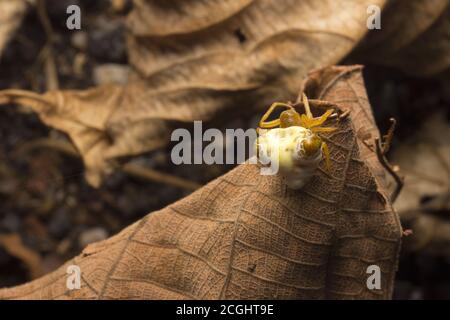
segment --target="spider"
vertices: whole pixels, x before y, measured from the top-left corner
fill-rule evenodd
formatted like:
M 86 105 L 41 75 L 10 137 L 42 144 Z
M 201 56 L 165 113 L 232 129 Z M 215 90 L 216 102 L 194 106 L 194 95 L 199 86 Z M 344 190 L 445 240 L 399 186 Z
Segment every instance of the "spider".
M 331 132 L 335 131 L 338 128 L 330 127 L 324 127 L 320 126 L 332 115 L 333 110 L 329 109 L 319 117 L 314 117 L 311 112 L 307 96 L 303 92 L 302 99 L 306 114 L 299 114 L 291 104 L 279 102 L 274 102 L 262 117 L 259 123 L 259 129 L 270 129 L 278 127 L 285 128 L 296 126 L 302 127 L 309 130 L 310 134 L 302 141 L 302 149 L 303 153 L 306 158 L 314 157 L 321 150 L 325 158 L 325 164 L 328 171 L 330 168 L 330 154 L 327 144 L 319 137 L 318 133 Z M 268 119 L 275 109 L 280 107 L 287 108 L 287 109 L 280 113 L 279 119 L 269 121 L 265 121 Z

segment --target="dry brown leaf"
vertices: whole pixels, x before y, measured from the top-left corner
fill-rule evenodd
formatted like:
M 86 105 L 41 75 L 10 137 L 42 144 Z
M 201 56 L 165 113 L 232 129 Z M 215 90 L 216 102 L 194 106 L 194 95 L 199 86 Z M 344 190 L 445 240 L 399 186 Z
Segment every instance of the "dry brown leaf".
M 403 249 L 403 254 L 408 254 L 412 252 L 418 252 L 425 255 L 432 255 L 445 258 L 450 262 L 450 224 L 449 220 L 450 212 L 450 188 L 442 194 L 435 195 L 433 199 L 422 205 L 414 209 L 399 212 L 403 224 L 407 230 L 411 230 L 411 234 L 404 240 Z
M 407 73 L 416 75 L 429 76 L 447 70 L 450 65 L 450 2 L 446 0 L 397 0 L 388 2 L 381 16 L 381 30 L 372 30 L 364 40 L 351 59 L 360 62 L 368 61 L 400 68 Z
M 421 204 L 421 200 L 425 197 L 446 193 L 450 186 L 450 126 L 443 111 L 435 114 L 430 118 L 420 127 L 418 127 L 416 133 L 398 147 L 392 155 L 392 159 L 400 167 L 402 172 L 405 176 L 405 186 L 395 205 L 397 211 L 406 211 L 418 208 Z
M 36 112 L 44 123 L 67 133 L 78 150 L 82 154 L 86 168 L 86 178 L 92 184 L 98 186 L 103 175 L 112 171 L 113 164 L 105 162 L 104 152 L 111 146 L 110 139 L 105 125 L 111 112 L 120 106 L 120 101 L 123 95 L 124 87 L 110 85 L 83 91 L 66 90 L 62 91 L 50 91 L 43 95 L 13 89 L 0 91 L 0 103 L 13 103 L 30 107 Z
M 450 193 L 450 128 L 444 112 L 434 114 L 422 127 L 417 128 L 417 132 L 398 147 L 392 155 L 393 161 L 398 164 L 405 179 L 405 185 L 401 194 L 395 203 L 395 207 L 399 213 L 406 227 L 412 229 L 413 234 L 405 239 L 404 244 L 405 252 L 420 250 L 423 253 L 429 253 L 446 257 L 450 260 L 450 216 L 438 215 L 439 211 L 450 213 L 450 199 L 446 199 Z M 437 198 L 424 204 L 421 202 L 428 197 Z
M 35 1 L 29 0 L 0 0 L 0 57 L 5 47 L 8 42 L 14 35 L 16 30 L 20 25 L 23 18 L 27 10 L 27 2 L 31 3 Z
M 280 176 L 262 176 L 257 165 L 243 164 L 183 199 L 157 212 L 151 213 L 110 239 L 90 245 L 78 256 L 56 271 L 36 281 L 15 288 L 0 290 L 0 298 L 78 299 L 82 298 L 119 299 L 238 299 L 364 298 L 383 299 L 391 298 L 400 244 L 401 227 L 389 201 L 387 191 L 371 173 L 380 165 L 364 160 L 353 124 L 367 121 L 373 127 L 372 114 L 358 111 L 366 108 L 367 100 L 361 78 L 360 66 L 317 71 L 305 84 L 306 92 L 319 92 L 322 99 L 332 97 L 344 101 L 335 107 L 342 112 L 346 108 L 351 111 L 349 117 L 329 122 L 339 130 L 322 136 L 330 147 L 332 164 L 330 171 L 325 171 L 323 162 L 315 175 L 303 189 L 295 191 L 288 188 Z M 66 286 L 66 267 L 73 263 L 81 268 L 81 290 L 68 290 Z M 368 290 L 367 285 L 367 267 L 374 264 L 381 268 L 381 290 Z M 324 112 L 315 102 L 311 107 L 316 114 Z M 329 76 L 321 80 L 320 73 Z
M 21 238 L 18 234 L 0 234 L 0 246 L 12 256 L 17 258 L 23 262 L 29 271 L 31 279 L 35 279 L 43 275 L 42 260 L 39 254 L 24 245 Z

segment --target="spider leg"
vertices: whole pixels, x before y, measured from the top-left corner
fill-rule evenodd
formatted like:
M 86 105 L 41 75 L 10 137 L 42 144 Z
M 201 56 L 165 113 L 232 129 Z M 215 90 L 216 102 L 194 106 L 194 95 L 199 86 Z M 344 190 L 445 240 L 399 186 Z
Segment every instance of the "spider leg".
M 324 142 L 322 142 L 322 148 L 323 154 L 325 161 L 327 171 L 330 171 L 331 164 L 330 155 L 329 149 L 326 143 Z
M 306 115 L 309 119 L 313 119 L 313 117 L 312 113 L 310 109 L 309 102 L 307 97 L 303 92 L 302 95 L 302 101 L 303 101 L 306 114 Z
M 300 117 L 300 125 L 305 128 L 309 128 L 311 127 L 311 123 L 313 119 L 308 117 L 307 115 L 303 114 L 301 114 Z
M 330 116 L 333 112 L 333 110 L 332 109 L 328 109 L 322 116 L 315 118 L 308 118 L 308 116 L 306 115 L 301 115 L 301 125 L 306 128 L 310 129 L 311 128 L 318 127 L 324 123 Z
M 319 132 L 324 133 L 333 132 L 337 130 L 337 128 L 333 127 L 314 127 L 309 129 L 314 133 L 318 133 Z
M 270 121 L 267 122 L 261 121 L 260 120 L 259 127 L 263 129 L 268 129 L 278 127 L 280 124 L 280 120 L 278 119 Z
M 312 122 L 311 120 L 311 127 L 316 127 L 321 125 L 330 117 L 334 110 L 332 109 L 328 109 L 326 112 L 319 117 L 318 118 L 314 118 Z
M 321 125 L 331 116 L 334 111 L 333 109 L 329 109 L 323 114 L 319 117 L 315 118 L 312 114 L 307 96 L 303 93 L 302 94 L 302 98 L 305 110 L 305 114 L 300 117 L 301 122 L 301 126 L 305 127 L 306 128 L 310 128 L 317 127 Z
M 259 127 L 264 129 L 268 129 L 276 127 L 280 125 L 280 121 L 281 120 L 277 119 L 270 121 L 266 121 L 277 107 L 285 107 L 289 109 L 294 109 L 291 105 L 284 103 L 280 102 L 277 102 L 273 103 L 262 117 L 259 123 Z

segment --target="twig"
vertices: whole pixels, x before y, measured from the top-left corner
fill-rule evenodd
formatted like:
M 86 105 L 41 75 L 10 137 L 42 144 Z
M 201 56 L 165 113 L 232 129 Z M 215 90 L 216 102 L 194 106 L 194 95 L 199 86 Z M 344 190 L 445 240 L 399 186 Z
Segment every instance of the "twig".
M 390 120 L 391 124 L 386 135 L 383 136 L 382 148 L 383 154 L 387 154 L 387 153 L 389 150 L 392 142 L 393 136 L 396 126 L 397 121 L 393 118 L 388 119 Z
M 159 183 L 162 183 L 171 186 L 191 191 L 195 190 L 201 187 L 201 185 L 197 183 L 165 173 L 162 173 L 153 169 L 142 166 L 135 163 L 127 163 L 120 167 L 119 167 L 123 172 L 135 177 Z M 80 154 L 72 144 L 64 141 L 47 138 L 32 140 L 14 151 L 15 154 L 25 153 L 37 148 L 49 148 L 70 156 L 80 158 Z
M 46 76 L 46 90 L 55 90 L 59 88 L 59 83 L 57 70 L 56 66 L 55 59 L 53 52 L 53 45 L 56 38 L 50 21 L 45 8 L 45 0 L 37 0 L 37 11 L 39 19 L 45 31 L 47 38 L 47 42 L 42 50 L 43 57 L 44 61 L 44 68 Z
M 32 141 L 24 143 L 14 150 L 13 154 L 16 156 L 27 153 L 35 149 L 42 148 L 47 148 L 52 149 L 72 157 L 79 157 L 79 153 L 73 145 L 67 142 L 61 140 L 46 138 L 42 138 L 40 139 L 32 140 Z
M 387 161 L 386 155 L 390 148 L 394 132 L 396 125 L 396 121 L 394 118 L 390 118 L 391 125 L 386 135 L 384 135 L 382 141 L 378 138 L 375 139 L 375 151 L 378 159 L 381 164 L 391 175 L 394 179 L 396 183 L 396 187 L 391 195 L 390 199 L 392 203 L 396 200 L 402 189 L 404 185 L 404 178 L 399 176 L 396 169 L 393 168 L 391 164 Z M 367 144 L 363 138 L 363 143 L 371 150 L 373 151 L 372 147 Z
M 37 93 L 25 90 L 19 89 L 7 89 L 3 90 L 0 90 L 0 104 L 12 104 L 16 103 L 23 106 L 28 105 L 36 105 L 36 103 L 40 103 L 50 108 L 54 107 L 54 105 L 43 97 L 42 95 Z
M 396 183 L 396 187 L 392 194 L 390 198 L 392 203 L 396 200 L 404 185 L 404 179 L 397 174 L 397 173 L 389 163 L 383 151 L 383 147 L 381 142 L 379 138 L 375 138 L 376 153 L 379 161 L 384 168 L 391 174 L 394 179 Z
M 136 177 L 154 181 L 172 186 L 177 187 L 191 191 L 193 191 L 201 187 L 200 185 L 194 182 L 190 181 L 171 175 L 159 172 L 155 170 L 148 168 L 142 166 L 135 163 L 128 163 L 122 166 L 122 171 L 128 174 Z

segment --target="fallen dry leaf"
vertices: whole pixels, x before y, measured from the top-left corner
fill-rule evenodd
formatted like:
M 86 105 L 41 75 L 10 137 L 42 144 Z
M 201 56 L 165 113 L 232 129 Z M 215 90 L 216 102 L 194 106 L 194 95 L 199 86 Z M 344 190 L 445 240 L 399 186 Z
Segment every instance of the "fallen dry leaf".
M 412 233 L 406 237 L 403 243 L 403 253 L 408 254 L 412 252 L 418 252 L 424 255 L 432 255 L 445 258 L 450 263 L 450 224 L 449 220 L 450 210 L 450 188 L 446 192 L 436 195 L 430 200 L 416 208 L 400 212 L 402 223 Z
M 398 147 L 392 155 L 393 161 L 398 164 L 405 179 L 405 185 L 401 194 L 395 203 L 395 207 L 399 213 L 406 227 L 412 229 L 413 233 L 404 240 L 404 252 L 419 251 L 443 256 L 450 260 L 450 223 L 449 219 L 450 207 L 450 164 L 450 126 L 443 111 L 435 114 L 417 129 L 416 133 Z M 428 197 L 431 201 L 425 201 Z
M 334 97 L 343 101 L 335 107 L 340 113 L 344 112 L 343 104 L 351 111 L 348 117 L 329 121 L 339 130 L 322 135 L 330 148 L 332 165 L 330 171 L 325 171 L 323 162 L 316 174 L 304 188 L 296 191 L 288 189 L 280 175 L 262 176 L 257 165 L 243 164 L 183 199 L 159 211 L 150 214 L 111 238 L 88 246 L 82 253 L 54 272 L 34 282 L 13 288 L 0 290 L 0 298 L 87 299 L 255 299 L 372 298 L 386 299 L 391 297 L 400 246 L 401 228 L 398 218 L 390 203 L 386 188 L 378 183 L 373 173 L 377 165 L 363 158 L 353 123 L 362 123 L 373 116 L 362 111 L 367 100 L 360 74 L 361 66 L 316 71 L 303 87 L 308 92 L 319 92 L 322 99 Z M 66 268 L 73 263 L 81 268 L 81 290 L 68 290 Z M 367 286 L 367 267 L 374 264 L 381 268 L 381 290 L 370 290 Z M 312 103 L 312 111 L 317 114 L 324 112 L 319 103 Z M 321 80 L 320 73 L 329 76 Z
M 429 76 L 447 70 L 450 65 L 450 2 L 446 0 L 399 0 L 395 1 L 388 1 L 381 16 L 381 30 L 375 30 L 369 33 L 356 50 L 351 59 L 360 62 L 368 61 L 399 68 L 405 72 L 414 75 Z
M 450 126 L 443 111 L 435 114 L 430 118 L 420 127 L 418 127 L 416 133 L 396 148 L 392 155 L 392 159 L 400 167 L 402 172 L 405 176 L 405 185 L 401 194 L 395 204 L 397 211 L 406 211 L 419 207 L 423 198 L 444 193 L 450 188 L 450 146 L 448 142 L 450 141 Z

